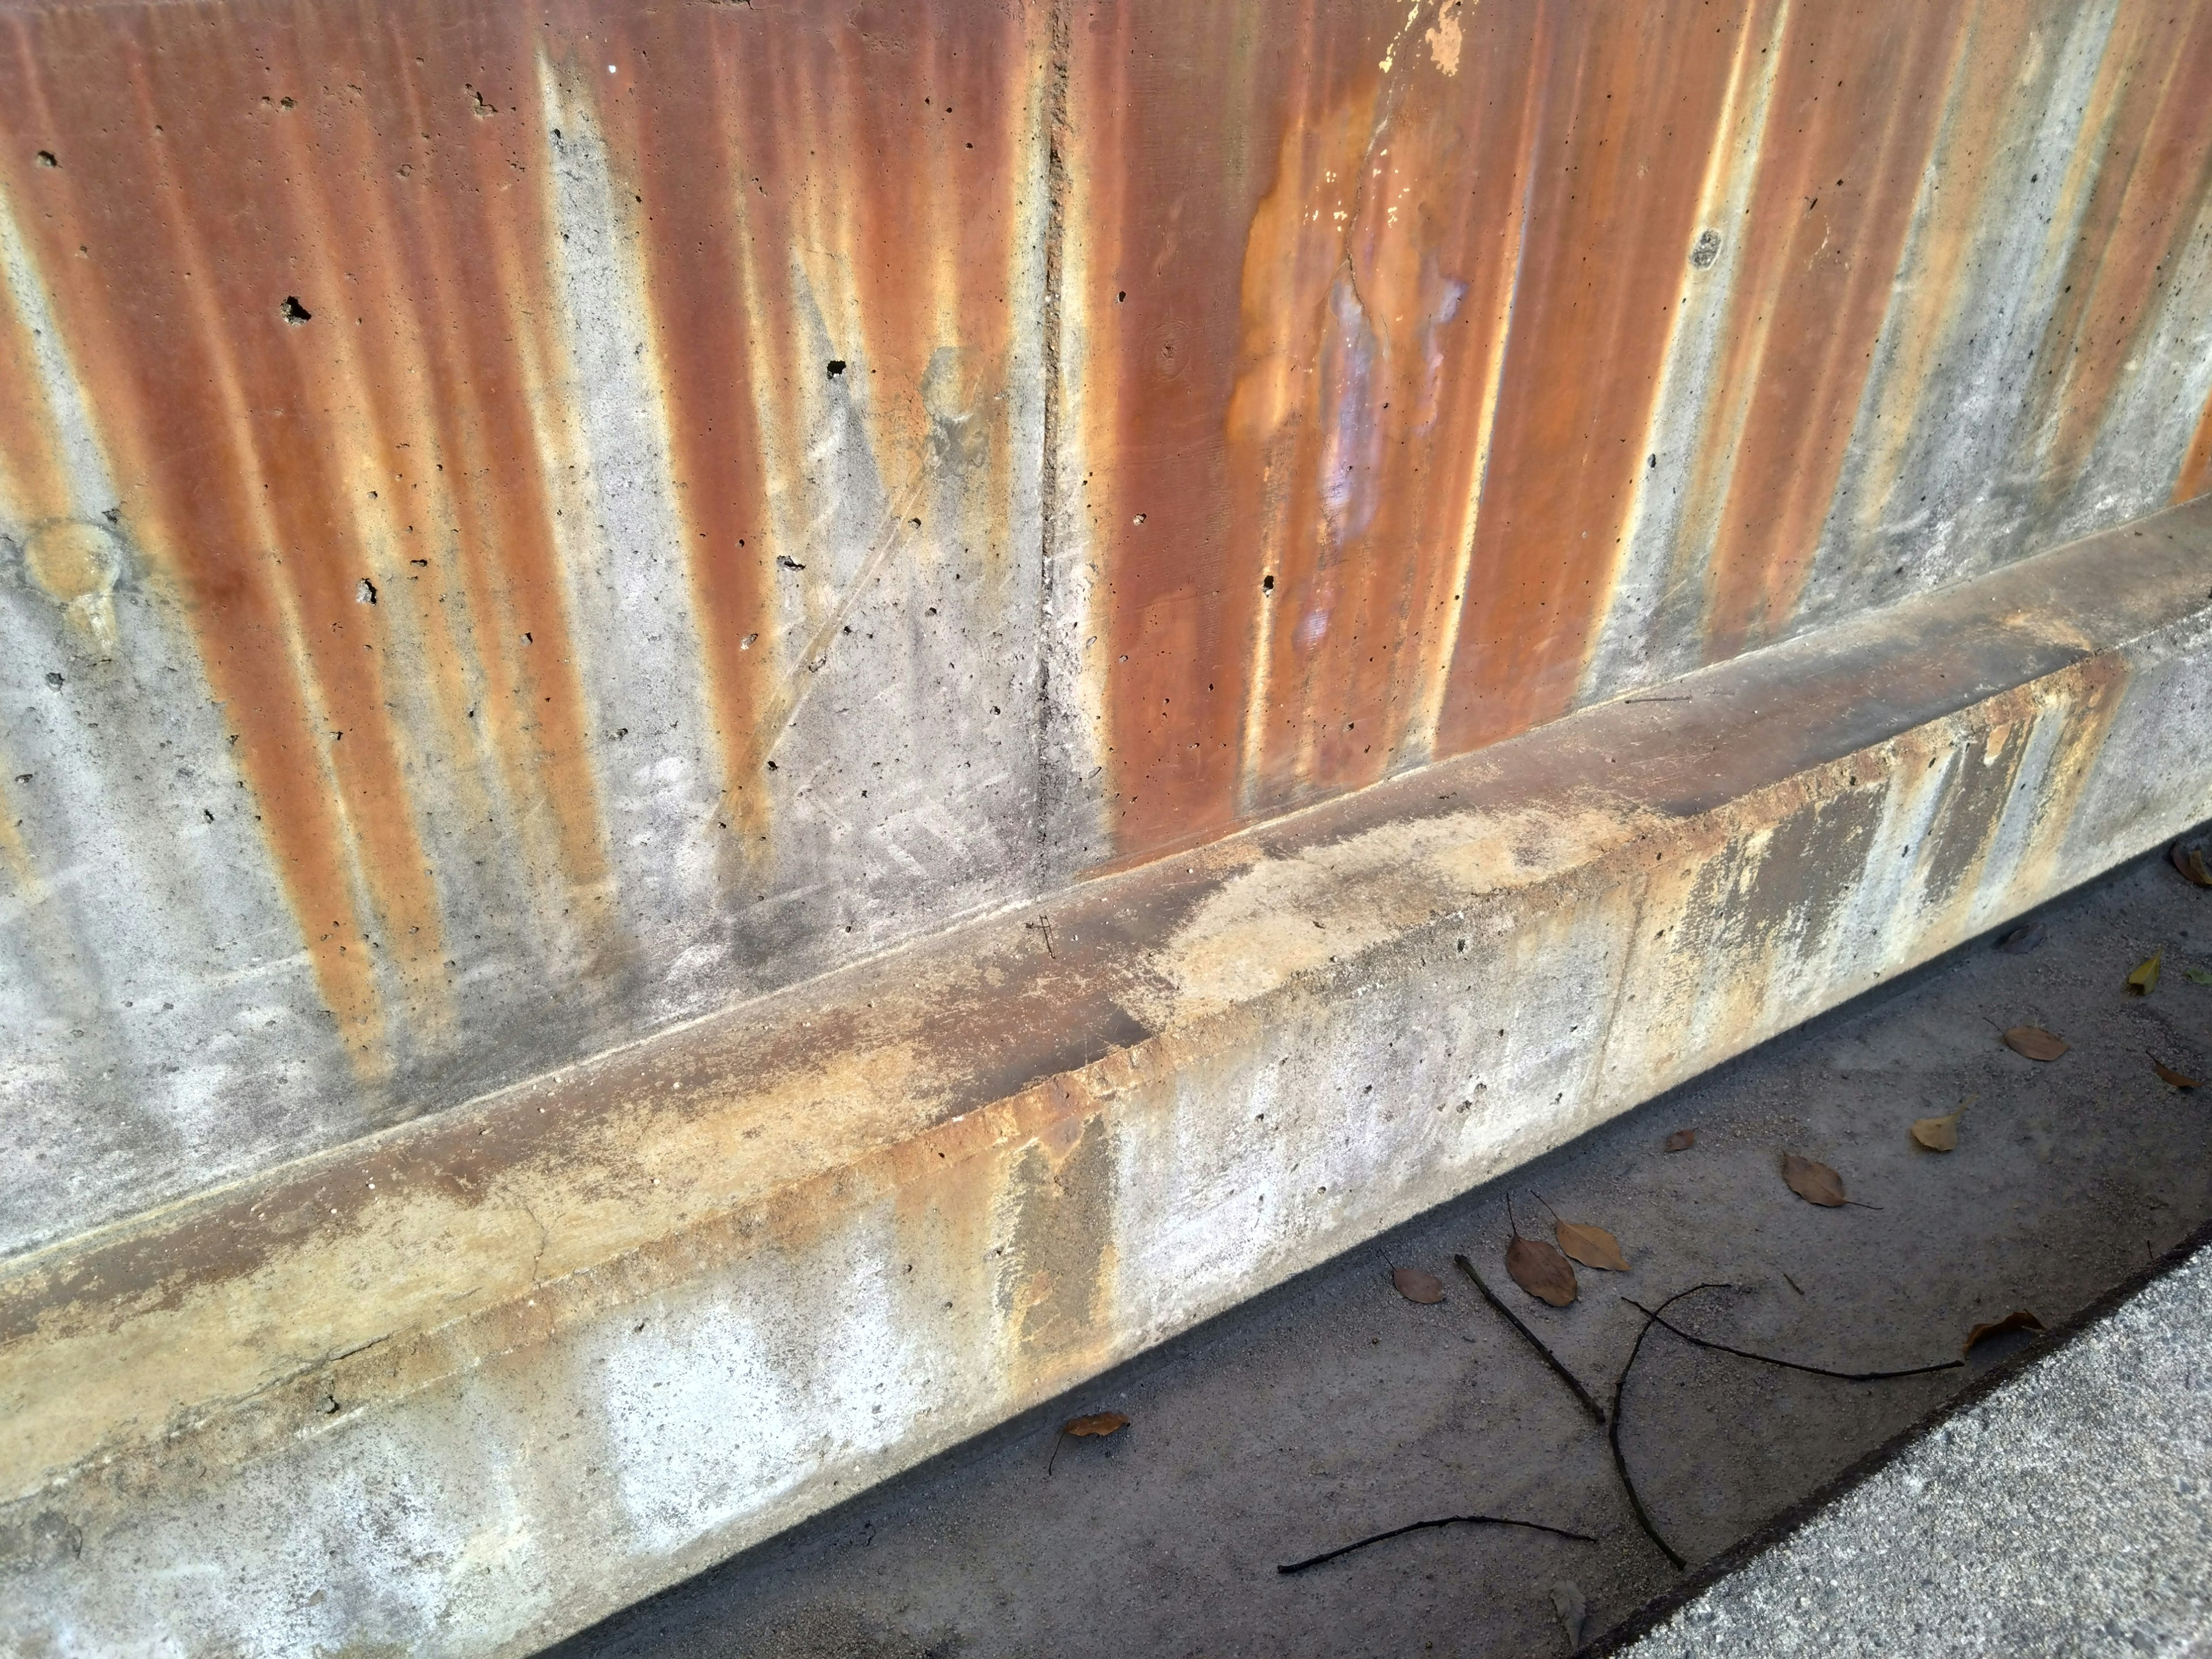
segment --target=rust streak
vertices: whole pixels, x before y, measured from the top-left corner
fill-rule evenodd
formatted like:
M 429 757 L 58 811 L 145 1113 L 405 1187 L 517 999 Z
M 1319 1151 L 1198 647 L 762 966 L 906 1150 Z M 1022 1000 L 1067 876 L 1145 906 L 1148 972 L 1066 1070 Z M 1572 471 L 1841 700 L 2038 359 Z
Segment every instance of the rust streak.
M 2087 467 L 2111 404 L 2132 370 L 2149 321 L 2173 294 L 2175 266 L 2212 185 L 2212 14 L 2199 7 L 2182 15 L 2125 8 L 2100 64 L 2092 105 L 2106 117 L 2094 131 L 2102 148 L 2077 234 L 2062 274 L 2062 293 L 2039 347 L 2038 410 L 2049 428 L 2042 489 L 2052 500 L 2069 490 Z
M 2212 487 L 2212 398 L 2209 398 L 2179 470 L 2171 497 L 2175 504 L 2193 499 Z
M 1810 565 L 1856 419 L 1875 341 L 1887 313 L 1899 259 L 1972 13 L 1966 8 L 1914 8 L 1904 18 L 1807 7 L 1791 17 L 1744 236 L 1747 239 L 1731 313 L 1733 337 L 1723 378 L 1744 400 L 1744 432 L 1720 501 L 1711 552 L 1705 657 L 1714 661 L 1776 636 L 1786 624 Z
M 1621 550 L 1644 459 L 1639 453 L 1692 243 L 1705 158 L 1714 142 L 1744 17 L 1741 5 L 1669 13 L 1577 12 L 1563 22 L 1551 58 L 1537 152 L 1539 170 L 1491 457 L 1482 492 L 1450 684 L 1437 745 L 1444 753 L 1486 744 L 1561 714 L 1569 705 Z

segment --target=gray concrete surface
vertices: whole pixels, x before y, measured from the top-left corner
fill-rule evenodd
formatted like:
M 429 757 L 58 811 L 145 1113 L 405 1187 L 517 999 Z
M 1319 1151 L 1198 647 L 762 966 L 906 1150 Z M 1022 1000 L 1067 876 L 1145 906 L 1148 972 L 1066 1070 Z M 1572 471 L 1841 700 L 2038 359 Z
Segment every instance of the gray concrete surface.
M 1601 1432 L 1449 1266 L 1464 1250 L 1591 1389 L 1607 1399 L 1640 1321 L 1619 1296 L 1652 1300 L 1707 1279 L 1735 1286 L 1683 1304 L 1684 1323 L 1716 1339 L 1844 1370 L 1902 1367 L 1955 1357 L 1969 1328 L 2024 1306 L 2060 1321 L 2212 1217 L 2206 1098 L 2160 1083 L 2145 1051 L 2200 1078 L 2212 1072 L 2212 991 L 2184 970 L 2212 971 L 2212 898 L 2152 860 L 2045 908 L 2041 947 L 2014 956 L 1978 940 L 1897 987 L 1823 1018 L 986 1437 L 552 1650 L 571 1659 L 956 1656 L 1546 1655 L 1569 1650 L 1553 1590 L 1585 1604 L 1587 1640 L 1680 1580 L 1625 1509 Z M 1715 1556 L 1954 1395 L 2029 1338 L 1985 1342 L 1963 1369 L 1905 1381 L 1854 1384 L 1753 1365 L 1654 1334 L 1626 1390 L 1622 1443 L 1654 1519 L 1692 1565 Z M 2124 1342 L 2087 1352 L 2033 1387 L 2048 1410 L 2081 1419 L 2068 1378 L 2097 1371 L 2151 1389 L 2136 1431 L 2155 1445 L 2124 1474 L 2093 1419 L 2045 1425 L 2009 1450 L 1995 1423 L 1948 1443 L 2003 1514 L 2027 1514 L 2070 1455 L 2069 1497 L 2051 1508 L 2084 1550 L 2122 1534 L 2134 1513 L 2160 1556 L 2116 1555 L 2113 1593 L 2140 1584 L 2137 1629 L 2173 1634 L 2212 1576 L 2199 1487 L 2118 1516 L 2094 1500 L 2201 1475 L 2203 1364 L 2177 1339 L 2130 1371 Z M 1500 1269 L 1508 1193 L 1532 1231 L 1546 1197 L 1565 1216 L 1613 1230 L 1633 1266 L 1626 1276 L 1583 1271 L 1580 1301 L 1553 1311 L 1513 1291 Z M 1274 1566 L 1410 1520 L 1476 1510 L 1594 1533 L 1595 1545 L 1492 1528 L 1417 1533 L 1291 1578 Z M 1718 1632 L 1749 1654 L 1791 1618 L 1812 1643 L 1820 1619 L 1790 1607 L 1810 1568 L 1775 1569 L 1772 1583 L 1696 1631 L 1695 1650 Z M 1888 1607 L 1943 1567 L 1908 1534 L 1858 1559 L 1840 1596 Z M 1816 1209 L 1784 1188 L 1777 1165 L 1784 1149 L 1832 1163 L 1869 1208 Z M 2075 1045 L 2058 1062 L 2039 1066 L 2002 1047 L 1996 1027 L 2040 1023 Z M 1955 1153 L 1913 1147 L 1907 1126 L 1972 1098 Z M 1054 1444 L 1062 1419 L 1108 1408 L 1132 1419 L 1111 1439 Z M 1391 1290 L 1394 1264 L 1442 1274 L 1448 1301 L 1416 1307 Z M 1954 1650 L 2024 1650 L 2018 1626 L 1958 1624 Z M 2164 973 L 2150 997 L 2129 996 L 2124 975 L 2155 950 Z M 1914 1651 L 1896 1627 L 1868 1624 L 1867 1650 Z M 1977 1582 L 1966 1574 L 1929 1604 L 1954 1608 Z M 2161 1294 L 2204 1304 L 2201 1271 Z M 1664 1137 L 1687 1127 L 1696 1146 L 1668 1155 Z M 2081 1629 L 2083 1650 L 2124 1639 Z
M 1820 1507 L 1802 1525 L 1613 1652 L 1624 1659 L 1768 1659 L 1796 1655 L 2201 1655 L 2212 1644 L 2212 1250 L 2201 1230 L 2188 1258 L 1930 1429 L 1867 1478 Z

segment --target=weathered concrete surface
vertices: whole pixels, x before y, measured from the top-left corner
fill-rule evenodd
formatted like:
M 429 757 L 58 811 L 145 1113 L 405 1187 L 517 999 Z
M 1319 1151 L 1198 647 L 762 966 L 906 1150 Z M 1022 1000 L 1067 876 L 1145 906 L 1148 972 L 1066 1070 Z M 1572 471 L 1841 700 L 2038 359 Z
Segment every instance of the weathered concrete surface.
M 2203 1655 L 2212 1639 L 2212 1254 L 2203 1236 L 2186 1260 L 1905 1449 L 1769 1547 L 1632 1639 L 1603 1650 L 1623 1659 L 1771 1659 L 1804 1655 Z
M 2027 1306 L 2057 1332 L 2212 1218 L 2212 1148 L 2203 1100 L 2157 1078 L 2146 1049 L 2191 1074 L 2212 1075 L 2212 892 L 2188 884 L 2159 849 L 2028 913 L 2044 943 L 2026 954 L 1990 948 L 2012 921 L 1046 1403 L 549 1650 L 546 1659 L 1559 1659 L 1571 1650 L 1551 1589 L 1570 1584 L 1595 1638 L 1704 1578 L 1867 1458 L 2049 1339 L 2004 1336 L 1978 1346 L 1961 1369 L 1859 1384 L 1747 1363 L 1652 1332 L 1625 1395 L 1621 1443 L 1654 1523 L 1696 1571 L 1681 1575 L 1639 1528 L 1620 1490 L 1606 1432 L 1450 1265 L 1454 1253 L 1497 1264 L 1515 1210 L 1530 1232 L 1544 1227 L 1542 1205 L 1616 1232 L 1632 1270 L 1582 1275 L 1579 1299 L 1554 1310 L 1497 1283 L 1553 1352 L 1606 1401 L 1642 1324 L 1634 1308 L 1698 1283 L 1725 1284 L 1677 1307 L 1684 1328 L 1731 1345 L 1853 1370 L 1953 1358 L 1970 1326 Z M 1587 1545 L 1521 1529 L 1458 1528 L 1408 1534 L 1291 1577 L 1276 1565 L 1414 1519 L 1473 1510 L 1541 1520 L 1594 1535 Z M 1776 1165 L 1786 1148 L 1831 1163 L 1869 1208 L 1819 1209 L 1788 1190 Z M 2059 1063 L 2039 1066 L 2002 1046 L 1997 1030 L 2030 1018 L 2073 1044 Z M 1907 1124 L 1972 1098 L 1956 1152 L 1937 1156 L 1910 1141 Z M 1054 1442 L 1067 1418 L 1105 1408 L 1129 1416 L 1129 1429 L 1100 1442 Z M 1409 1304 L 1390 1281 L 1395 1266 L 1440 1273 L 1443 1303 Z M 2166 971 L 2153 995 L 2130 995 L 2123 976 L 2156 951 Z M 1670 1154 L 1665 1138 L 1686 1127 L 1694 1147 Z
M 0 0 L 0 1252 L 16 1253 L 382 1129 L 983 912 L 1521 732 L 1581 706 L 2197 495 L 2212 476 L 2212 4 L 1653 0 L 1631 8 L 1536 0 L 816 3 L 810 0 Z
M 380 1641 L 424 1652 L 519 1652 L 694 1570 L 1533 1154 L 2212 813 L 2212 504 L 2197 504 L 1699 672 L 1180 858 L 1079 887 L 516 1088 L 13 1264 L 0 1282 L 0 1458 L 9 1537 L 0 1612 L 27 1651 L 289 1652 Z

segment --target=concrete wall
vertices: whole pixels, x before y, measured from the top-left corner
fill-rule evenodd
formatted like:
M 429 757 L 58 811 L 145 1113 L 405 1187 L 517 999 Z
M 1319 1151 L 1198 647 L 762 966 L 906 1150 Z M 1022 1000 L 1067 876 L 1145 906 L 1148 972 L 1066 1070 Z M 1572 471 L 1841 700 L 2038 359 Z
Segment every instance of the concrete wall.
M 566 0 L 0 2 L 0 1643 L 29 1653 L 521 1652 L 986 1426 L 2212 813 L 2212 5 L 1249 0 L 1218 6 Z
M 1663 702 L 1617 702 L 1198 850 L 956 929 L 481 1101 L 273 1171 L 0 1271 L 0 1632 L 26 1656 L 520 1655 L 880 1480 L 1978 932 L 2212 812 L 2212 501 L 1674 681 Z
M 2212 6 L 1565 3 L 1564 0 L 1078 4 L 251 0 L 100 5 L 13 0 L 0 11 L 0 1249 L 16 1252 L 377 1130 L 998 907 L 1537 726 L 1576 708 L 2009 561 L 2204 489 L 2212 464 Z

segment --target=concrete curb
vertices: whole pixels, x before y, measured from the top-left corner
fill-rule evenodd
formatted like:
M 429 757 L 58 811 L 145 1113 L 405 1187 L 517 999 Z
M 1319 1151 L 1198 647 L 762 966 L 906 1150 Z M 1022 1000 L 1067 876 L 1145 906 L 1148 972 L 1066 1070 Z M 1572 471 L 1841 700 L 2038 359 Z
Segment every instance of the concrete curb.
M 10 1263 L 0 1282 L 0 1615 L 31 1652 L 527 1652 L 992 1425 L 2212 816 L 2212 757 L 2197 735 L 2212 699 L 2212 503 L 2170 513 L 1562 720 L 1528 735 L 658 1035 L 532 1083 Z

